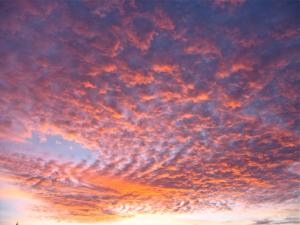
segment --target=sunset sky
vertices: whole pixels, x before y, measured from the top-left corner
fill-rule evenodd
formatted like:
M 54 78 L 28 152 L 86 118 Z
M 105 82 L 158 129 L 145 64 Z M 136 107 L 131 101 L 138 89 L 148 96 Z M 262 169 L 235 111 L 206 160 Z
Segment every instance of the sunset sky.
M 41 225 L 293 225 L 300 224 L 300 1 L 295 0 L 77 0 L 0 0 L 0 225 Z

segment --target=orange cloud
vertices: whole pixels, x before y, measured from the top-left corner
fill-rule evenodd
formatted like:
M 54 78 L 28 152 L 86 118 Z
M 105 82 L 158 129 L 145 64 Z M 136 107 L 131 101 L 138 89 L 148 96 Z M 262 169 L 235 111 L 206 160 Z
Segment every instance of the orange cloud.
M 153 71 L 156 72 L 160 72 L 169 73 L 173 72 L 177 70 L 177 67 L 175 65 L 161 64 L 154 64 L 152 67 Z
M 4 1 L 1 6 L 5 12 L 0 21 L 0 49 L 1 53 L 0 74 L 0 170 L 5 172 L 4 183 L 8 178 L 47 204 L 41 208 L 49 217 L 79 222 L 95 222 L 121 218 L 143 213 L 198 213 L 205 209 L 226 210 L 242 203 L 254 206 L 261 204 L 273 205 L 279 201 L 285 204 L 298 199 L 299 112 L 299 49 L 297 35 L 299 24 L 296 3 L 274 2 L 258 4 L 254 1 L 212 1 L 173 1 L 104 1 L 100 4 L 95 1 L 57 2 L 39 3 Z M 41 143 L 35 134 L 52 137 Z

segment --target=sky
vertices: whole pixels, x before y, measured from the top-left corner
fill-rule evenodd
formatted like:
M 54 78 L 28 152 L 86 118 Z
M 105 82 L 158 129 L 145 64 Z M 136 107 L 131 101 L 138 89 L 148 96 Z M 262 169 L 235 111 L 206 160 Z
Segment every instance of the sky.
M 68 0 L 64 1 L 52 0 L 5 0 L 0 3 L 0 225 L 44 225 L 274 225 L 295 225 L 300 223 L 300 0 Z

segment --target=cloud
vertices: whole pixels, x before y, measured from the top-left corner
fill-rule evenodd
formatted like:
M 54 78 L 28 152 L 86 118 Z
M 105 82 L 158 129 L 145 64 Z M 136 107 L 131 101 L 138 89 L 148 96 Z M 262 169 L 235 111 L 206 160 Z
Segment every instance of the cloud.
M 0 53 L 2 57 L 0 64 L 0 141 L 5 142 L 27 142 L 34 131 L 46 135 L 61 135 L 65 140 L 74 141 L 94 152 L 97 157 L 78 163 L 71 160 L 65 162 L 58 158 L 52 160 L 45 156 L 40 158 L 25 152 L 18 155 L 12 147 L 1 144 L 1 169 L 23 188 L 31 191 L 48 204 L 50 215 L 81 221 L 94 221 L 111 219 L 138 213 L 174 212 L 183 213 L 195 213 L 207 208 L 229 210 L 239 204 L 277 204 L 298 200 L 299 175 L 296 167 L 299 145 L 299 43 L 296 32 L 291 28 L 299 26 L 296 2 L 266 2 L 262 4 L 252 1 L 229 1 L 234 10 L 230 10 L 213 2 L 199 1 L 176 1 L 172 4 L 153 1 L 104 1 L 100 5 L 92 1 L 49 2 L 45 5 L 29 1 L 23 3 L 6 1 L 0 4 L 4 12 L 0 17 Z
M 254 224 L 275 224 L 273 225 L 277 224 L 279 225 L 282 224 L 299 224 L 300 222 L 299 218 L 293 217 L 289 217 L 285 218 L 281 220 L 270 220 L 268 219 L 256 221 Z

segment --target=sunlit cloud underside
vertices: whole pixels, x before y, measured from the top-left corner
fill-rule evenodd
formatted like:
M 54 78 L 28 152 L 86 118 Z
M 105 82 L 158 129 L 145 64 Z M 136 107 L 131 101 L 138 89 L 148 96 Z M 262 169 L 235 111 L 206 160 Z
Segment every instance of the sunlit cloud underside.
M 194 225 L 220 225 L 299 224 L 300 128 L 300 3 L 296 0 L 162 0 L 40 1 L 14 0 L 0 2 L 0 216 L 0 225 L 15 224 L 18 220 L 20 225 L 82 225 L 89 224 L 106 225 L 171 225 L 181 224 Z

